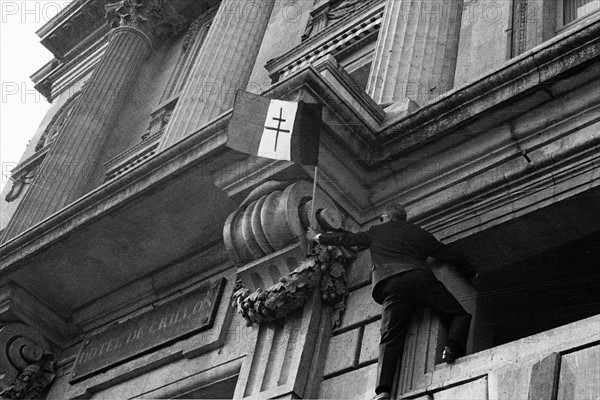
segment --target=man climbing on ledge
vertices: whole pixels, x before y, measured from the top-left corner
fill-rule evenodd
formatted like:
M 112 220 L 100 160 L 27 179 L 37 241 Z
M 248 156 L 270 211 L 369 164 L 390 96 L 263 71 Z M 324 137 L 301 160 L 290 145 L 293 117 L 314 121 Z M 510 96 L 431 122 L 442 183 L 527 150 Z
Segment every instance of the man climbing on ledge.
M 437 280 L 425 261 L 430 256 L 442 261 L 447 261 L 460 268 L 469 279 L 476 275 L 475 269 L 459 254 L 440 242 L 431 234 L 419 227 L 407 221 L 407 212 L 401 204 L 394 204 L 386 209 L 385 213 L 380 217 L 381 224 L 372 227 L 365 232 L 353 233 L 346 231 L 319 233 L 310 227 L 307 233 L 307 239 L 325 245 L 353 247 L 358 245 L 358 250 L 370 250 L 373 262 L 372 279 L 372 296 L 377 303 L 382 304 L 381 338 L 379 348 L 378 374 L 375 400 L 389 399 L 396 368 L 404 343 L 404 335 L 410 323 L 413 312 L 419 306 L 431 307 L 445 321 L 449 324 L 449 333 L 442 359 L 447 363 L 453 363 L 455 359 L 464 355 L 470 326 L 471 316 L 441 282 Z

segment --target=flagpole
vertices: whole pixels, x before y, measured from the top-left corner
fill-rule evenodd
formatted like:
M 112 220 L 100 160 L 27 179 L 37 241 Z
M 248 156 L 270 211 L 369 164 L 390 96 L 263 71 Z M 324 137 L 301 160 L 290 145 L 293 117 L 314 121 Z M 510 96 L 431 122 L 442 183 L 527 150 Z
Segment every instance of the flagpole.
M 311 208 L 311 216 L 314 217 L 315 223 L 313 227 L 312 224 L 312 218 L 311 221 L 311 227 L 315 228 L 316 229 L 317 227 L 315 211 L 316 196 L 316 192 L 318 175 L 318 167 L 316 164 L 315 166 L 314 178 L 313 183 L 312 201 Z
M 311 212 L 309 218 L 310 224 L 310 228 L 315 229 L 316 231 L 318 223 L 316 219 L 316 216 L 314 212 L 315 208 L 316 196 L 316 192 L 318 173 L 318 167 L 319 166 L 315 165 L 314 177 L 313 182 L 313 187 L 311 207 Z M 308 254 L 310 255 L 313 249 L 316 244 L 308 240 Z M 313 217 L 315 222 L 313 224 Z

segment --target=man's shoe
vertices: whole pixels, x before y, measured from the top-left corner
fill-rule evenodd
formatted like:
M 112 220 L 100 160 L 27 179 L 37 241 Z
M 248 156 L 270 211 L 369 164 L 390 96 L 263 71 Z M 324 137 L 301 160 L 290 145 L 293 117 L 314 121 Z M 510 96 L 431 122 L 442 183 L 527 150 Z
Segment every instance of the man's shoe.
M 376 396 L 371 399 L 373 400 L 390 400 L 391 398 L 391 397 L 389 392 L 382 392 L 376 395 Z
M 458 351 L 454 350 L 449 346 L 445 346 L 442 356 L 442 361 L 443 361 L 449 364 L 454 363 L 456 359 L 461 357 L 465 354 L 463 352 L 459 353 Z

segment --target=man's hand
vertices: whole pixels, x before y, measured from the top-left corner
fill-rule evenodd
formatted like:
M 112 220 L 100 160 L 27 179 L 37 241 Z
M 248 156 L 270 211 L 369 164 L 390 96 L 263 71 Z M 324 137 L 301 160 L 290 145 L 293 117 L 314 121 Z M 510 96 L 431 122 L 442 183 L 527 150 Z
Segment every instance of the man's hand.
M 317 230 L 312 227 L 309 227 L 307 231 L 306 236 L 307 240 L 314 242 L 317 242 L 317 238 L 316 238 L 319 233 Z

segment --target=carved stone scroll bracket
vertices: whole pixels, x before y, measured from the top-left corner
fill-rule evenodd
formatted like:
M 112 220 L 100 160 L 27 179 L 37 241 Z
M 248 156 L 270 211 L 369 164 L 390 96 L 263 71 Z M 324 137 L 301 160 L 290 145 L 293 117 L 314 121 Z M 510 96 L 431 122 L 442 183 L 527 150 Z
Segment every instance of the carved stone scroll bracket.
M 10 323 L 0 327 L 0 352 L 4 353 L 0 360 L 0 369 L 3 373 L 0 377 L 0 399 L 41 399 L 54 380 L 56 356 L 50 349 L 49 343 L 36 331 L 24 324 L 18 323 Z
M 318 188 L 314 208 L 312 201 L 312 183 L 307 181 L 299 181 L 294 183 L 274 181 L 264 183 L 251 192 L 238 209 L 227 218 L 224 226 L 223 235 L 226 248 L 231 260 L 240 267 L 246 264 L 277 252 L 295 243 L 299 243 L 305 254 L 309 248 L 305 238 L 306 229 L 310 226 L 317 226 L 317 211 L 321 209 L 328 209 L 330 217 L 341 221 L 341 216 L 335 204 L 325 192 Z
M 253 292 L 246 288 L 242 280 L 238 280 L 232 298 L 232 305 L 245 320 L 249 327 L 254 323 L 270 323 L 283 319 L 291 313 L 301 308 L 311 296 L 314 289 L 319 286 L 323 303 L 333 306 L 332 323 L 334 328 L 341 325 L 341 318 L 345 308 L 345 303 L 348 292 L 345 277 L 345 268 L 353 261 L 353 255 L 342 248 L 328 247 L 317 245 L 310 252 L 306 260 L 302 261 L 296 269 L 280 278 L 279 282 L 266 289 L 259 287 Z
M 166 36 L 173 36 L 182 32 L 187 27 L 187 20 L 179 13 L 171 2 L 166 0 L 122 0 L 118 2 L 109 4 L 105 6 L 106 12 L 106 18 L 111 26 L 115 28 L 123 26 L 127 26 L 141 31 L 145 33 L 153 39 L 159 39 Z

